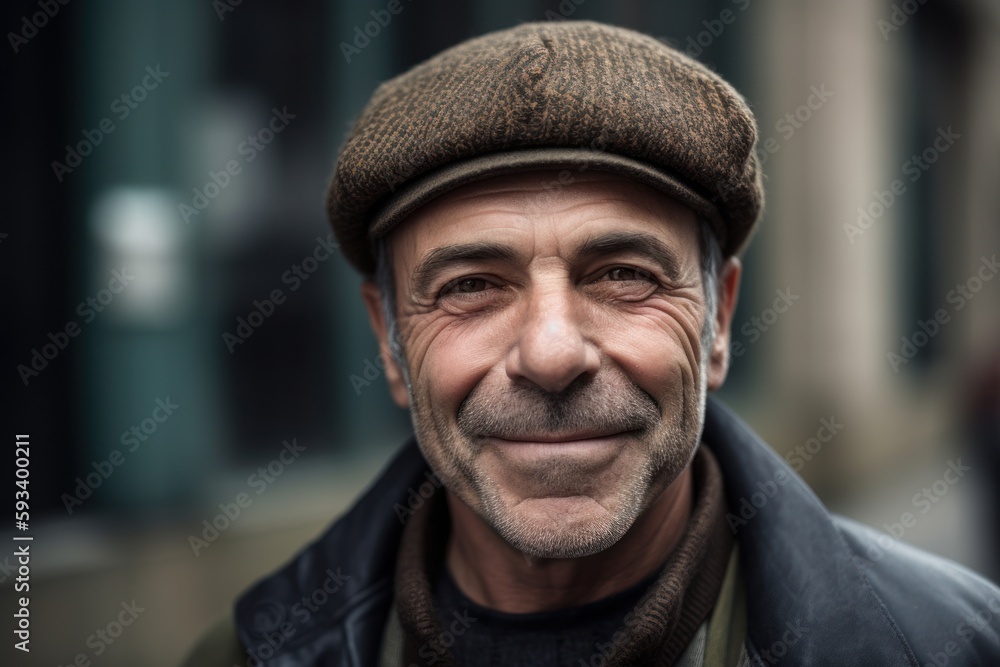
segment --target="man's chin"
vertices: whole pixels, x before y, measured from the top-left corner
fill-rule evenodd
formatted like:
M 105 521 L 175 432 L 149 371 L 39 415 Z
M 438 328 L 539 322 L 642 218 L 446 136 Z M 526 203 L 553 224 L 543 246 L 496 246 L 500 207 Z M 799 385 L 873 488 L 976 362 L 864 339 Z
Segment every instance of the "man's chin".
M 589 496 L 575 495 L 571 496 L 552 496 L 522 499 L 513 507 L 506 510 L 502 519 L 492 522 L 495 530 L 514 548 L 528 555 L 544 558 L 577 558 L 601 552 L 616 543 L 628 530 L 627 522 L 618 519 L 599 503 Z

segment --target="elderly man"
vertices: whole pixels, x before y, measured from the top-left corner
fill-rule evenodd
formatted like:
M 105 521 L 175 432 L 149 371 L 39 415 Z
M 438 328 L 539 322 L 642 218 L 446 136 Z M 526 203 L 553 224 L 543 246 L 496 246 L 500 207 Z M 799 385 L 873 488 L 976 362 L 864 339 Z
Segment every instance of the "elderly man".
M 328 197 L 329 214 L 347 258 L 367 277 L 361 292 L 384 357 L 391 395 L 412 414 L 414 436 L 349 512 L 284 568 L 255 585 L 236 603 L 235 628 L 223 627 L 190 664 L 407 666 L 412 665 L 742 665 L 746 664 L 837 665 L 1000 664 L 1000 590 L 956 565 L 879 538 L 878 533 L 830 515 L 795 473 L 726 408 L 706 395 L 723 384 L 741 269 L 739 255 L 760 216 L 763 198 L 754 119 L 743 99 L 715 74 L 652 38 L 595 23 L 529 24 L 469 41 L 442 53 L 377 89 L 340 155 Z

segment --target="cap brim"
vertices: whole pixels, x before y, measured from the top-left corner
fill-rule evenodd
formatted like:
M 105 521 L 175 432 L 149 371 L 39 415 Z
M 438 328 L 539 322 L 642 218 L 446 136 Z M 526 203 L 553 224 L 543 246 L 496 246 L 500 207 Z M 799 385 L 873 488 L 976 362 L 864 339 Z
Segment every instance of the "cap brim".
M 488 154 L 449 164 L 406 184 L 376 212 L 369 227 L 368 240 L 373 243 L 387 233 L 399 222 L 422 206 L 448 191 L 467 184 L 493 177 L 520 171 L 544 169 L 567 169 L 605 171 L 625 176 L 654 188 L 681 202 L 710 222 L 723 243 L 725 226 L 717 206 L 694 188 L 669 174 L 640 161 L 620 155 L 589 149 L 563 148 L 540 148 Z

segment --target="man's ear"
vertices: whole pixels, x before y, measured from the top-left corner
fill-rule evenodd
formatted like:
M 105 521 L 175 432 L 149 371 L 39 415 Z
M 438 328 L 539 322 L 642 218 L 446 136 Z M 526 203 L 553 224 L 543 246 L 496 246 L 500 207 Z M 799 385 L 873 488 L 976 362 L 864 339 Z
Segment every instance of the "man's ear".
M 381 291 L 372 280 L 364 280 L 361 285 L 361 294 L 367 310 L 370 322 L 379 344 L 379 349 L 385 368 L 386 379 L 393 399 L 401 408 L 409 408 L 409 397 L 403 373 L 392 354 L 388 339 L 388 332 L 383 309 L 383 297 Z
M 726 260 L 721 268 L 718 284 L 717 306 L 714 327 L 715 334 L 708 366 L 707 388 L 712 392 L 722 386 L 727 376 L 730 358 L 731 326 L 738 298 L 740 280 L 742 267 L 739 258 L 733 256 Z

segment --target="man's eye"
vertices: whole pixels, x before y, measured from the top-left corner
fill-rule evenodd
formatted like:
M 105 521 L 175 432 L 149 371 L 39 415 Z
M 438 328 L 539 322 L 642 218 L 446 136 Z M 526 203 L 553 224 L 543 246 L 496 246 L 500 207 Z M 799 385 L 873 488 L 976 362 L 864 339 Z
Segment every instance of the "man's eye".
M 490 283 L 481 278 L 460 278 L 449 283 L 442 289 L 441 294 L 444 295 L 454 293 L 472 293 L 481 292 L 487 289 Z
M 651 272 L 635 267 L 617 267 L 612 269 L 602 276 L 599 280 L 607 279 L 611 281 L 652 281 L 652 276 Z

